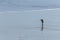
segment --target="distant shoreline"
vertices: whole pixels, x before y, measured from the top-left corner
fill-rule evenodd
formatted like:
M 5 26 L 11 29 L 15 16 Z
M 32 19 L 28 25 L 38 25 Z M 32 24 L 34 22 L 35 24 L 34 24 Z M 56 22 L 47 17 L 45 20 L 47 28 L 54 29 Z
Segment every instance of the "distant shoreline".
M 0 12 L 15 12 L 26 11 L 41 11 L 52 10 L 60 10 L 60 8 L 47 8 L 43 9 L 21 9 L 23 10 L 19 9 L 21 10 L 17 9 L 18 10 L 13 9 L 9 9 L 5 10 L 6 9 L 1 10 L 0 8 Z

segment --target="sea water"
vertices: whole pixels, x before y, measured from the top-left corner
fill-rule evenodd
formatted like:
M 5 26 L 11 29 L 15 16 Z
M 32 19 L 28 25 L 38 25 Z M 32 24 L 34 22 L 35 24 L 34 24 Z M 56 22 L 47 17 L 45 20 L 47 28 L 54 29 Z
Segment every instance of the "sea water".
M 10 11 L 0 12 L 0 40 L 60 40 L 60 9 L 59 8 L 57 9 L 53 9 L 39 10 L 32 10 L 18 11 Z M 40 19 L 43 19 L 44 21 L 44 28 L 42 32 L 41 30 L 41 23 Z

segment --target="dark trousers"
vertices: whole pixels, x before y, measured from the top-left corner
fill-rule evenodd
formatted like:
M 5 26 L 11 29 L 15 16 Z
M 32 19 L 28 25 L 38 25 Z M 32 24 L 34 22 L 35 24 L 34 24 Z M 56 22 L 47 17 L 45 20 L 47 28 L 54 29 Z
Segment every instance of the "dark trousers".
M 43 31 L 43 22 L 42 24 L 41 31 Z

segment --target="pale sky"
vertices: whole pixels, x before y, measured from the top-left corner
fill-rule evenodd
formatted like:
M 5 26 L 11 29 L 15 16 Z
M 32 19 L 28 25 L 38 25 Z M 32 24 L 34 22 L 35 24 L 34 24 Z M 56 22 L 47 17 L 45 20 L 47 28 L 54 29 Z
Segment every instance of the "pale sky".
M 22 9 L 28 8 L 32 9 L 31 8 L 35 9 L 44 8 L 56 8 L 60 7 L 60 0 L 0 0 L 0 8 L 5 9 L 6 8 L 10 8 L 19 9 L 23 8 Z

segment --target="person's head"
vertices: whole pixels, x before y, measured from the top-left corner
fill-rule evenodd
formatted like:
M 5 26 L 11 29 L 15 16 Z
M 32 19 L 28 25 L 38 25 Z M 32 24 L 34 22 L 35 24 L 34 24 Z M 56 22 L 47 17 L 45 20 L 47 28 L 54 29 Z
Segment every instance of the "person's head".
M 42 24 L 43 23 L 43 19 L 41 19 Z
M 43 19 L 40 20 L 43 21 Z

